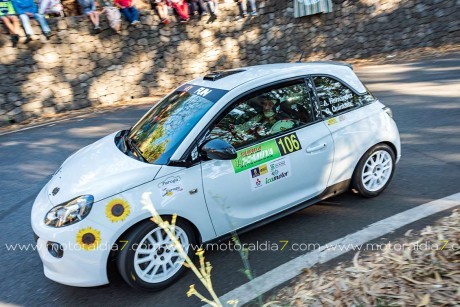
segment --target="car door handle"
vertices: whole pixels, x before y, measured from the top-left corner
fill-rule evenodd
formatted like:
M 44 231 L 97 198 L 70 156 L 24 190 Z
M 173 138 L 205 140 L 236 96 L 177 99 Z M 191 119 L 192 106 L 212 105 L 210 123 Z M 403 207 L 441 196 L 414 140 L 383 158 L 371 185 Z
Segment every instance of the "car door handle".
M 326 147 L 327 145 L 328 144 L 324 143 L 319 145 L 308 147 L 306 150 L 307 153 L 311 153 L 322 149 Z

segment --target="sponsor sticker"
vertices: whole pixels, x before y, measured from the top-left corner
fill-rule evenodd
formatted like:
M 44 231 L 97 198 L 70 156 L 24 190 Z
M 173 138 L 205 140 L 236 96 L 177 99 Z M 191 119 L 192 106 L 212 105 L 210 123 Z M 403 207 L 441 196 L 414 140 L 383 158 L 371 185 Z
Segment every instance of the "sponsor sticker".
M 260 165 L 260 166 L 253 169 L 251 169 L 251 174 L 252 178 L 258 177 L 258 176 L 266 174 L 268 170 L 266 164 L 262 164 L 264 165 Z
M 251 185 L 251 190 L 254 191 L 261 188 L 284 179 L 291 176 L 291 171 L 290 160 L 288 156 L 284 156 L 252 169 L 249 173 Z
M 162 200 L 162 202 L 170 199 L 174 196 L 183 192 L 184 190 L 181 178 L 180 176 L 170 176 L 158 184 L 158 186 Z
M 331 118 L 326 121 L 328 125 L 333 125 L 346 120 L 346 116 L 344 115 L 340 115 L 340 116 L 332 118 Z
M 292 133 L 277 138 L 266 141 L 260 144 L 249 147 L 238 151 L 236 159 L 232 160 L 232 163 L 235 173 L 238 173 L 246 170 L 251 169 L 251 176 L 257 177 L 261 175 L 261 170 L 255 167 L 268 162 L 269 162 L 299 150 L 302 148 L 300 142 L 297 137 L 296 133 Z

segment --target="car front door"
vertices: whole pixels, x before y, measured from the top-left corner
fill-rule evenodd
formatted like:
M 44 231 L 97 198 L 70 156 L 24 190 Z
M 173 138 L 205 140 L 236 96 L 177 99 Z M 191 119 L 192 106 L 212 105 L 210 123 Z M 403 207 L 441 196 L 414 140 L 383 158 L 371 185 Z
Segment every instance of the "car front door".
M 333 159 L 333 142 L 329 131 L 317 114 L 309 80 L 300 79 L 276 84 L 249 94 L 233 103 L 215 123 L 211 128 L 208 139 L 220 138 L 231 144 L 237 149 L 238 157 L 232 161 L 218 160 L 201 161 L 204 194 L 209 212 L 218 236 L 243 227 L 275 214 L 321 193 L 326 187 L 331 171 Z

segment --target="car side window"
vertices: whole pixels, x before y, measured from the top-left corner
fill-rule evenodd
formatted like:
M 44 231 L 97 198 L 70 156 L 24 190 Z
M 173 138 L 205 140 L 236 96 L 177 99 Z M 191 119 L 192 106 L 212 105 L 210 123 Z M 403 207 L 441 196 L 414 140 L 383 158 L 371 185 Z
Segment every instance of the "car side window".
M 368 92 L 358 95 L 347 86 L 335 79 L 329 77 L 319 76 L 314 76 L 313 79 L 320 104 L 323 117 L 328 118 L 345 112 L 350 110 L 373 102 L 376 99 Z
M 287 84 L 279 85 L 253 95 L 251 95 L 237 102 L 210 132 L 210 139 L 221 138 L 236 147 L 240 147 L 257 140 L 308 124 L 314 121 L 311 104 L 310 95 L 303 79 Z

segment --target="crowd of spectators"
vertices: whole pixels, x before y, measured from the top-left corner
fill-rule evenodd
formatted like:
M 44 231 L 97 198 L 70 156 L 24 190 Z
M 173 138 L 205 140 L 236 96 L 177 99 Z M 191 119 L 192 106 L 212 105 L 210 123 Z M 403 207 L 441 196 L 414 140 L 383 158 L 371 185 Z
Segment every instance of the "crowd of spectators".
M 34 33 L 30 21 L 31 18 L 35 19 L 39 24 L 46 38 L 49 38 L 52 34 L 45 17 L 45 10 L 52 0 L 37 0 L 38 5 L 32 0 L 0 0 L 0 19 L 5 25 L 10 35 L 14 47 L 19 42 L 20 22 L 26 35 L 25 43 L 29 42 L 33 39 Z M 77 0 L 80 9 L 82 14 L 88 17 L 94 26 L 94 31 L 97 32 L 101 31 L 99 17 L 100 14 L 105 14 L 110 26 L 115 32 L 120 33 L 122 21 L 121 15 L 132 27 L 140 27 L 139 12 L 136 6 L 136 0 L 97 0 L 99 6 L 103 10 L 98 10 L 95 0 Z M 218 0 L 149 0 L 151 7 L 159 17 L 162 23 L 166 25 L 171 22 L 171 17 L 175 16 L 180 23 L 187 23 L 191 16 L 205 16 L 209 15 L 212 20 L 216 20 L 218 13 Z M 248 16 L 248 1 L 251 10 L 250 15 L 257 16 L 257 10 L 255 0 L 233 0 L 237 3 L 240 13 L 237 19 Z
M 16 46 L 19 40 L 20 25 L 19 20 L 20 19 L 23 28 L 26 35 L 26 43 L 30 42 L 34 33 L 30 22 L 30 18 L 34 18 L 39 24 L 44 34 L 48 39 L 52 34 L 44 15 L 44 11 L 50 1 L 45 0 L 40 2 L 40 7 L 38 7 L 34 0 L 0 0 L 0 20 L 4 23 L 10 34 L 14 46 Z

